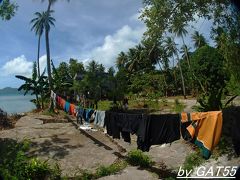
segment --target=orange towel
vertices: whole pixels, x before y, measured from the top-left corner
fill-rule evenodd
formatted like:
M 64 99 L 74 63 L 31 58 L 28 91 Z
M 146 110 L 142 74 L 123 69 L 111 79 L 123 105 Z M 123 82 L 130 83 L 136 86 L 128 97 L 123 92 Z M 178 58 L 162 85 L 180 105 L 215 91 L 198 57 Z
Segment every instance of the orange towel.
M 190 113 L 190 116 L 186 113 L 181 113 L 181 119 L 182 123 L 190 121 L 192 121 L 192 124 L 187 127 L 188 132 L 189 132 L 192 137 L 192 138 L 196 138 L 195 143 L 196 144 L 203 149 L 203 155 L 205 158 L 209 158 L 211 153 L 211 152 L 218 143 L 220 139 L 221 135 L 222 127 L 222 112 L 220 111 L 213 111 L 211 112 L 198 112 Z

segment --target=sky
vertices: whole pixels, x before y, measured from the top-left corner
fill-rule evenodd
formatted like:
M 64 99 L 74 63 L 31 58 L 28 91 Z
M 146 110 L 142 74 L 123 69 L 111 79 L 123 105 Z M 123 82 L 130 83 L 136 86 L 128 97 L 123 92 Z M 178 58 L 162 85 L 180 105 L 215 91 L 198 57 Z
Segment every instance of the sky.
M 71 57 L 77 59 L 85 64 L 93 59 L 102 64 L 108 68 L 115 65 L 115 61 L 118 54 L 122 51 L 126 51 L 140 42 L 143 34 L 146 30 L 145 24 L 138 19 L 140 9 L 142 8 L 142 0 L 71 0 L 68 2 L 65 0 L 59 0 L 53 7 L 54 13 L 53 15 L 56 20 L 55 27 L 51 27 L 50 38 L 51 57 L 56 66 L 63 61 L 68 62 Z M 38 38 L 31 30 L 30 20 L 34 17 L 34 13 L 38 11 L 41 12 L 47 9 L 47 1 L 41 4 L 41 0 L 15 0 L 19 7 L 14 17 L 9 21 L 0 21 L 0 89 L 6 87 L 19 87 L 23 82 L 15 78 L 15 75 L 19 75 L 30 76 L 32 71 L 32 66 L 37 57 L 37 43 Z M 200 19 L 194 26 L 198 30 L 200 30 L 205 33 L 209 40 L 210 28 L 209 22 Z M 45 40 L 44 35 L 41 42 L 40 63 L 41 71 L 46 67 L 46 63 Z M 186 37 L 186 45 L 191 44 L 190 37 Z M 181 44 L 180 38 L 176 43 Z

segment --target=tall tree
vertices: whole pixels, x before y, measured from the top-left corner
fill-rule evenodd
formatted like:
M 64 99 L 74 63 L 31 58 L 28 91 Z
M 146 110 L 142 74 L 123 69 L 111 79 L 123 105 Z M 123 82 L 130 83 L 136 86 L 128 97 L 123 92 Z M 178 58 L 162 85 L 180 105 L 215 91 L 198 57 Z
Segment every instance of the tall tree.
M 128 60 L 128 57 L 124 52 L 120 52 L 117 57 L 116 61 L 116 65 L 119 70 L 125 67 Z
M 188 63 L 189 69 L 192 67 L 190 67 L 190 63 L 187 50 L 186 46 L 187 47 L 184 40 L 184 36 L 186 36 L 188 32 L 187 31 L 186 29 L 187 25 L 182 19 L 178 18 L 176 19 L 175 20 L 172 26 L 172 30 L 171 28 L 172 31 L 176 36 L 181 38 L 182 40 L 183 46 L 184 46 L 183 50 L 184 48 L 184 53 Z
M 192 39 L 194 43 L 194 47 L 197 48 L 199 48 L 206 45 L 207 43 L 207 42 L 204 36 L 197 31 L 195 31 L 192 35 Z
M 40 47 L 41 37 L 43 33 L 44 29 L 44 23 L 43 23 L 45 16 L 44 18 L 44 13 L 36 12 L 35 15 L 36 17 L 31 20 L 30 23 L 33 24 L 32 28 L 30 29 L 35 31 L 35 35 L 39 36 L 38 37 L 38 43 L 37 58 L 37 65 L 38 73 L 38 77 L 40 77 L 40 65 L 39 61 L 40 53 Z
M 168 37 L 167 38 L 165 41 L 165 45 L 166 49 L 170 56 L 171 55 L 174 59 L 174 55 L 178 56 L 177 57 L 178 65 L 180 72 L 181 79 L 182 83 L 182 87 L 184 99 L 186 99 L 186 89 L 183 75 L 182 71 L 181 64 L 179 57 L 178 51 L 176 47 L 176 43 L 174 42 L 172 38 Z
M 14 16 L 16 11 L 18 7 L 16 3 L 12 3 L 8 0 L 1 0 L 0 3 L 0 16 L 2 19 L 3 20 L 9 20 Z
M 50 15 L 55 11 L 50 10 L 52 11 L 48 12 L 43 12 L 43 18 L 41 22 L 43 25 L 45 32 L 46 49 L 47 57 L 47 71 L 48 73 L 49 87 L 51 91 L 53 88 L 52 80 L 51 69 L 51 62 L 50 53 L 49 38 L 49 34 L 51 26 L 54 26 L 55 19 Z

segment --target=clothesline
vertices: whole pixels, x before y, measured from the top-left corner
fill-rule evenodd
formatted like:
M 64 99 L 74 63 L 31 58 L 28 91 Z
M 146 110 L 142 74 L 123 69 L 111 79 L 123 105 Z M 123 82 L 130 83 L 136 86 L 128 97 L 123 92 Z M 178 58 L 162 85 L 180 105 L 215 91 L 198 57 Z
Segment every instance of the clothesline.
M 71 115 L 76 116 L 78 123 L 82 124 L 83 119 L 90 124 L 90 117 L 96 125 L 106 128 L 108 135 L 120 139 L 120 135 L 127 142 L 131 142 L 130 134 L 137 134 L 137 141 L 138 149 L 149 152 L 151 145 L 160 145 L 166 143 L 171 143 L 181 138 L 192 141 L 202 150 L 202 154 L 207 160 L 210 156 L 211 152 L 220 140 L 222 128 L 222 112 L 220 111 L 187 113 L 183 112 L 179 114 L 162 114 L 158 115 L 136 114 L 123 113 L 107 111 L 99 111 L 91 109 L 85 109 L 68 102 L 52 91 L 51 96 L 55 102 L 63 110 Z

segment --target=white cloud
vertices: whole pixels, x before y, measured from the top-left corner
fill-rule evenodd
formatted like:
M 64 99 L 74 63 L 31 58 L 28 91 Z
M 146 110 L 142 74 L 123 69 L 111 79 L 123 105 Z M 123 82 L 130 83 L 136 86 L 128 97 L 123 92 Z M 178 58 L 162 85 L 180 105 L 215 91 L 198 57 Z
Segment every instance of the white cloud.
M 0 69 L 2 73 L 3 76 L 19 75 L 28 76 L 28 77 L 31 76 L 32 72 L 33 62 L 29 60 L 28 61 L 24 54 L 20 56 L 15 58 L 5 63 Z M 46 55 L 42 55 L 44 56 L 40 57 L 40 62 L 41 72 L 43 72 L 43 71 L 46 66 Z
M 146 29 L 145 26 L 138 27 L 134 29 L 127 25 L 125 25 L 114 34 L 113 35 L 109 35 L 105 37 L 104 42 L 101 46 L 97 47 L 91 51 L 90 56 L 93 59 L 103 64 L 107 67 L 113 66 L 115 63 L 116 58 L 118 54 L 122 51 L 126 51 L 140 42 L 142 38 L 142 36 Z
M 132 21 L 143 22 L 139 19 L 142 14 L 142 13 L 144 9 L 145 8 L 139 8 L 138 12 L 131 16 L 130 19 Z
M 44 55 L 40 57 L 39 59 L 40 69 L 41 74 L 47 66 L 47 57 L 48 56 Z
M 4 76 L 13 75 L 20 75 L 29 76 L 31 73 L 33 64 L 30 60 L 29 62 L 24 55 L 22 55 L 18 57 L 13 59 L 13 60 L 8 61 L 1 69 L 2 73 Z

